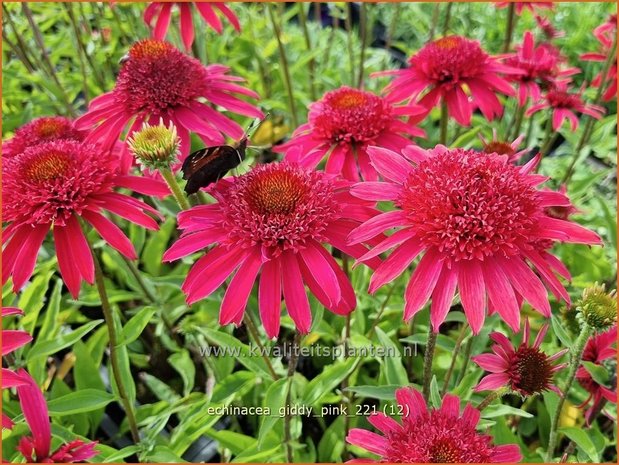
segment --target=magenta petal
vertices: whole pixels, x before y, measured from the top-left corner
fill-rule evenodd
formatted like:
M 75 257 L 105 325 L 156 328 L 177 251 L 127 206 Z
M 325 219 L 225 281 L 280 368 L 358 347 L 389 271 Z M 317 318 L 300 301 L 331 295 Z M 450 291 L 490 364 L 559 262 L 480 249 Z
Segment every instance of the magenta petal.
M 263 264 L 259 287 L 259 310 L 262 322 L 267 336 L 272 339 L 277 337 L 279 333 L 281 312 L 281 299 L 282 295 L 281 284 L 282 280 L 280 263 L 278 259 L 274 259 Z
M 187 302 L 191 304 L 206 297 L 216 290 L 227 278 L 245 257 L 246 252 L 238 250 L 228 250 L 221 246 L 217 246 L 195 263 L 189 272 L 182 286 L 182 290 L 187 294 Z
M 351 232 L 348 238 L 348 244 L 355 244 L 369 240 L 386 230 L 403 224 L 405 220 L 405 213 L 399 209 L 392 211 L 380 214 L 372 218 L 361 225 Z
M 371 278 L 369 286 L 369 293 L 373 294 L 378 289 L 385 284 L 392 281 L 404 271 L 419 254 L 422 250 L 422 246 L 416 237 L 408 240 L 396 248 L 386 260 L 378 266 Z
M 524 297 L 532 306 L 546 317 L 550 317 L 551 311 L 546 289 L 541 281 L 519 256 L 503 260 L 502 268 L 507 275 L 514 289 Z
M 331 265 L 317 248 L 322 246 L 313 241 L 308 243 L 306 248 L 301 250 L 298 254 L 306 265 L 309 272 L 327 297 L 331 306 L 337 305 L 341 299 L 341 290 L 336 276 Z
M 203 18 L 217 33 L 221 34 L 223 29 L 221 22 L 217 15 L 215 13 L 212 6 L 208 3 L 196 2 L 194 3 L 200 14 Z
M 162 260 L 164 262 L 174 261 L 206 248 L 216 242 L 218 242 L 226 236 L 226 231 L 214 227 L 205 230 L 186 235 L 177 240 L 163 255 Z
M 427 405 L 421 393 L 415 389 L 406 387 L 408 388 L 404 388 L 398 389 L 395 394 L 398 404 L 404 408 L 404 412 L 403 417 L 414 421 L 417 417 L 425 415 L 427 412 Z
M 15 264 L 13 270 L 13 287 L 14 291 L 21 289 L 25 283 L 31 276 L 34 270 L 39 250 L 49 230 L 49 224 L 44 224 L 33 227 L 27 226 L 24 231 L 24 237 L 14 237 L 11 243 L 16 240 L 23 240 L 23 244 L 19 253 L 15 260 Z
M 86 221 L 92 225 L 99 234 L 107 243 L 126 257 L 132 260 L 136 259 L 137 255 L 131 241 L 127 238 L 122 230 L 106 217 L 93 211 L 83 211 L 82 216 Z
M 515 295 L 514 290 L 501 266 L 497 265 L 493 260 L 487 260 L 483 266 L 484 278 L 489 298 L 504 321 L 517 333 L 520 328 L 520 307 Z
M 51 441 L 51 430 L 46 401 L 41 390 L 34 380 L 24 369 L 18 370 L 18 375 L 27 383 L 17 387 L 17 392 L 24 417 L 31 431 L 37 458 L 45 458 L 49 456 Z
M 158 17 L 157 22 L 153 31 L 153 38 L 159 40 L 163 40 L 167 33 L 169 27 L 171 16 L 171 11 L 172 3 L 165 3 L 162 7 L 160 13 Z
M 398 422 L 381 412 L 377 413 L 372 415 L 368 419 L 369 423 L 379 430 L 385 434 L 402 431 L 402 426 Z
M 292 252 L 285 252 L 282 256 L 283 277 L 283 290 L 284 298 L 288 312 L 300 333 L 306 334 L 310 331 L 312 317 L 308 299 L 303 283 L 302 277 L 297 258 Z
M 241 323 L 247 302 L 258 273 L 262 264 L 260 248 L 255 247 L 240 266 L 234 277 L 231 281 L 222 301 L 219 319 L 220 324 L 225 325 L 232 322 L 238 325 Z
M 19 330 L 2 330 L 2 356 L 12 352 L 17 349 L 32 341 L 32 336 L 26 332 Z
M 493 462 L 498 463 L 519 463 L 523 457 L 520 451 L 519 445 L 512 444 L 514 445 L 499 445 L 493 447 L 493 453 L 492 458 Z
M 474 389 L 475 393 L 476 392 L 487 390 L 495 390 L 509 384 L 509 376 L 505 373 L 494 373 L 484 377 L 480 382 Z
M 454 418 L 459 418 L 460 414 L 460 401 L 459 397 L 450 394 L 446 394 L 443 399 L 442 404 L 440 409 L 446 416 Z
M 457 273 L 455 270 L 444 267 L 437 283 L 432 297 L 431 310 L 430 312 L 432 327 L 435 332 L 438 332 L 440 326 L 443 322 L 451 306 L 457 285 Z
M 346 441 L 351 444 L 362 448 L 368 451 L 381 456 L 385 454 L 388 446 L 388 440 L 384 437 L 372 432 L 356 428 L 352 428 L 349 432 L 346 438 Z
M 391 183 L 381 182 L 362 182 L 354 185 L 351 189 L 351 194 L 361 199 L 372 201 L 377 201 L 396 200 L 399 196 L 401 192 L 401 188 Z
M 76 260 L 73 253 L 71 238 L 67 231 L 67 227 L 55 226 L 53 230 L 54 239 L 56 247 L 56 253 L 59 267 L 62 278 L 74 299 L 78 298 L 81 284 L 81 276 L 75 264 Z
M 378 172 L 386 179 L 395 182 L 399 184 L 403 184 L 407 178 L 408 174 L 412 169 L 412 165 L 402 156 L 397 153 L 387 149 L 371 146 L 367 150 L 371 163 Z
M 443 267 L 443 262 L 440 253 L 436 252 L 435 249 L 430 249 L 424 255 L 417 266 L 406 289 L 405 296 L 404 320 L 408 320 L 420 310 L 428 300 L 434 289 Z
M 191 7 L 189 3 L 179 3 L 180 11 L 180 26 L 182 39 L 186 50 L 190 52 L 194 39 L 194 29 L 192 17 Z
M 478 334 L 482 326 L 485 319 L 485 286 L 482 271 L 479 262 L 476 260 L 463 261 L 459 262 L 458 277 L 458 284 L 461 300 L 465 314 L 474 334 Z
M 66 222 L 66 231 L 70 239 L 72 246 L 72 254 L 76 265 L 83 279 L 84 279 L 90 284 L 94 284 L 94 264 L 92 254 L 89 245 L 78 221 L 74 216 L 70 216 Z
M 18 374 L 6 368 L 2 368 L 2 389 L 6 389 L 29 384 L 28 381 Z M 4 340 L 6 331 L 2 331 L 3 345 L 3 356 L 4 354 Z
M 509 367 L 509 363 L 501 357 L 493 354 L 481 354 L 471 358 L 471 360 L 481 367 L 483 369 L 492 373 L 498 373 L 503 372 Z

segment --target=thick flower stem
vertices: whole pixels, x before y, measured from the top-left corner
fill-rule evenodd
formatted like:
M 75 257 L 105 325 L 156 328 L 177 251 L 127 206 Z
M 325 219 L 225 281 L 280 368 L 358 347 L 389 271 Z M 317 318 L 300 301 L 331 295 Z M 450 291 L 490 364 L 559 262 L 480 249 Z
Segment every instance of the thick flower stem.
M 164 179 L 170 188 L 174 197 L 178 204 L 181 210 L 188 210 L 190 207 L 189 203 L 186 197 L 183 193 L 177 181 L 175 176 L 169 168 L 161 168 L 160 171 Z
M 286 459 L 287 463 L 293 463 L 294 458 L 292 444 L 291 446 L 292 438 L 291 429 L 292 421 L 292 417 L 289 412 L 289 408 L 291 401 L 293 380 L 298 362 L 299 354 L 299 349 L 302 338 L 302 333 L 297 332 L 294 338 L 288 363 L 288 369 L 287 373 L 288 383 L 286 401 L 286 413 L 284 417 L 284 440 L 286 452 Z
M 573 347 L 570 359 L 568 375 L 565 386 L 562 391 L 562 395 L 559 400 L 556 410 L 551 420 L 549 440 L 545 461 L 547 463 L 552 461 L 557 444 L 558 434 L 558 428 L 563 407 L 576 376 L 577 371 L 581 363 L 584 350 L 587 342 L 594 330 L 585 323 L 582 328 L 580 334 Z
M 439 143 L 446 146 L 447 141 L 448 119 L 448 110 L 446 102 L 443 101 L 441 104 L 440 115 L 440 130 Z
M 466 336 L 468 328 L 468 323 L 464 323 L 462 327 L 455 345 L 450 366 L 445 377 L 442 390 L 442 396 L 446 393 L 449 387 L 449 383 L 453 373 L 460 349 L 463 341 Z
M 516 20 L 515 7 L 515 2 L 510 2 L 508 7 L 507 18 L 507 23 L 505 39 L 503 50 L 504 54 L 510 50 Z
M 95 284 L 100 297 L 102 310 L 107 328 L 109 337 L 110 359 L 112 368 L 112 372 L 118 391 L 119 396 L 125 412 L 133 440 L 136 445 L 140 442 L 140 438 L 133 404 L 129 398 L 123 379 L 120 373 L 120 362 L 117 350 L 119 344 L 113 314 L 113 309 L 110 304 L 105 286 L 103 274 L 101 266 L 92 246 L 89 241 L 90 250 L 93 258 L 95 273 Z
M 273 10 L 276 7 L 270 2 L 266 7 L 268 11 L 270 19 L 275 35 L 277 41 L 284 82 L 288 96 L 289 109 L 294 127 L 299 126 L 297 115 L 291 77 L 288 64 L 288 61 L 283 43 L 281 37 L 281 29 L 275 17 Z
M 305 3 L 300 2 L 298 3 L 299 23 L 300 23 L 308 53 L 312 53 L 312 49 L 311 38 L 307 24 L 307 19 L 305 11 Z M 309 85 L 310 97 L 314 102 L 317 98 L 316 94 L 315 81 L 315 60 L 312 56 L 308 63 L 308 71 Z
M 477 410 L 482 411 L 497 399 L 498 399 L 509 393 L 509 388 L 505 387 L 501 387 L 487 395 L 477 407 L 476 406 Z
M 451 17 L 451 12 L 453 5 L 454 2 L 451 2 L 451 1 L 447 3 L 446 10 L 445 18 L 443 26 L 443 35 L 447 35 L 449 28 Z
M 553 125 L 552 121 L 553 117 L 552 116 L 552 112 L 549 112 L 548 119 L 546 125 L 545 137 L 539 153 L 543 156 L 547 155 L 548 152 L 554 143 L 558 135 L 558 131 L 553 134 L 552 125 Z
M 361 45 L 361 49 L 359 65 L 359 72 L 357 86 L 360 90 L 364 88 L 365 64 L 365 55 L 367 46 L 368 34 L 368 13 L 366 7 L 366 3 L 362 1 L 360 9 L 360 25 Z
M 560 184 L 566 184 L 570 179 L 574 172 L 575 166 L 579 158 L 581 151 L 587 143 L 591 135 L 594 124 L 596 120 L 592 117 L 590 115 L 584 128 L 580 139 L 573 153 L 573 157 L 563 178 Z M 613 44 L 604 65 L 601 73 L 602 79 L 598 88 L 593 104 L 598 105 L 601 100 L 606 87 L 604 83 L 604 79 L 607 75 L 613 62 L 616 58 L 617 44 L 617 38 L 615 37 Z
M 511 135 L 511 139 L 516 139 L 519 135 L 520 130 L 521 130 L 523 119 L 526 108 L 525 106 L 517 106 L 514 122 L 513 127 L 513 132 Z
M 432 364 L 434 356 L 435 348 L 438 332 L 434 332 L 431 324 L 429 324 L 429 328 L 428 337 L 424 354 L 423 382 L 423 386 L 422 393 L 425 400 L 428 401 L 430 393 L 430 388 L 432 376 Z

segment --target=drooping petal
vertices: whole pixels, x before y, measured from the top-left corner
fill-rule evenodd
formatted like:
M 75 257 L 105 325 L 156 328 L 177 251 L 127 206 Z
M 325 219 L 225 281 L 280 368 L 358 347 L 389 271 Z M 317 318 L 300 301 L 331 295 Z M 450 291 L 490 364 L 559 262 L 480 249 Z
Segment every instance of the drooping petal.
M 267 336 L 272 339 L 278 336 L 280 325 L 282 286 L 282 278 L 280 262 L 278 259 L 267 261 L 263 266 L 259 286 L 259 310 L 262 322 Z
M 303 283 L 302 277 L 297 258 L 293 253 L 285 252 L 282 256 L 282 266 L 285 271 L 283 274 L 283 293 L 289 315 L 295 323 L 298 331 L 303 334 L 307 334 L 310 329 L 312 320 L 310 307 L 306 292 Z
M 261 257 L 261 253 L 259 248 L 254 248 L 241 264 L 237 272 L 231 281 L 222 301 L 219 320 L 220 324 L 225 325 L 233 322 L 238 325 L 242 320 L 246 305 L 252 288 L 262 264 Z

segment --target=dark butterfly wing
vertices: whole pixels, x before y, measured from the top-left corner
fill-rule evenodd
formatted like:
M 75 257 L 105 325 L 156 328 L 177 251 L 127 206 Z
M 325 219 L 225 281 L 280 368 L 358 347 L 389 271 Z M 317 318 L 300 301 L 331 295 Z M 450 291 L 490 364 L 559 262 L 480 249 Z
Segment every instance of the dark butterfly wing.
M 182 165 L 183 179 L 188 180 L 184 190 L 189 194 L 195 193 L 201 188 L 205 187 L 221 178 L 230 170 L 238 166 L 244 157 L 245 153 L 245 144 L 240 144 L 238 148 L 225 145 L 205 148 L 192 153 L 187 158 Z

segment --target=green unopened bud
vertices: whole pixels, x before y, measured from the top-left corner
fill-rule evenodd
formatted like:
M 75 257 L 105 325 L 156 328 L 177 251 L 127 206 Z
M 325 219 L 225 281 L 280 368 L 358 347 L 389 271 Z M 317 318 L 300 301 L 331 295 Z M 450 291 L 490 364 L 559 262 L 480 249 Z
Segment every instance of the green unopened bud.
M 596 283 L 592 286 L 587 288 L 583 291 L 582 298 L 577 302 L 576 307 L 579 312 L 579 319 L 596 330 L 601 331 L 608 329 L 616 323 L 617 319 L 617 299 L 616 290 L 607 292 L 604 284 L 600 285 Z
M 153 169 L 167 168 L 176 161 L 177 156 L 180 152 L 180 141 L 175 126 L 171 123 L 167 128 L 161 119 L 159 125 L 152 125 L 144 123 L 141 129 L 133 134 L 128 141 L 128 145 L 131 152 L 136 158 L 141 165 Z

